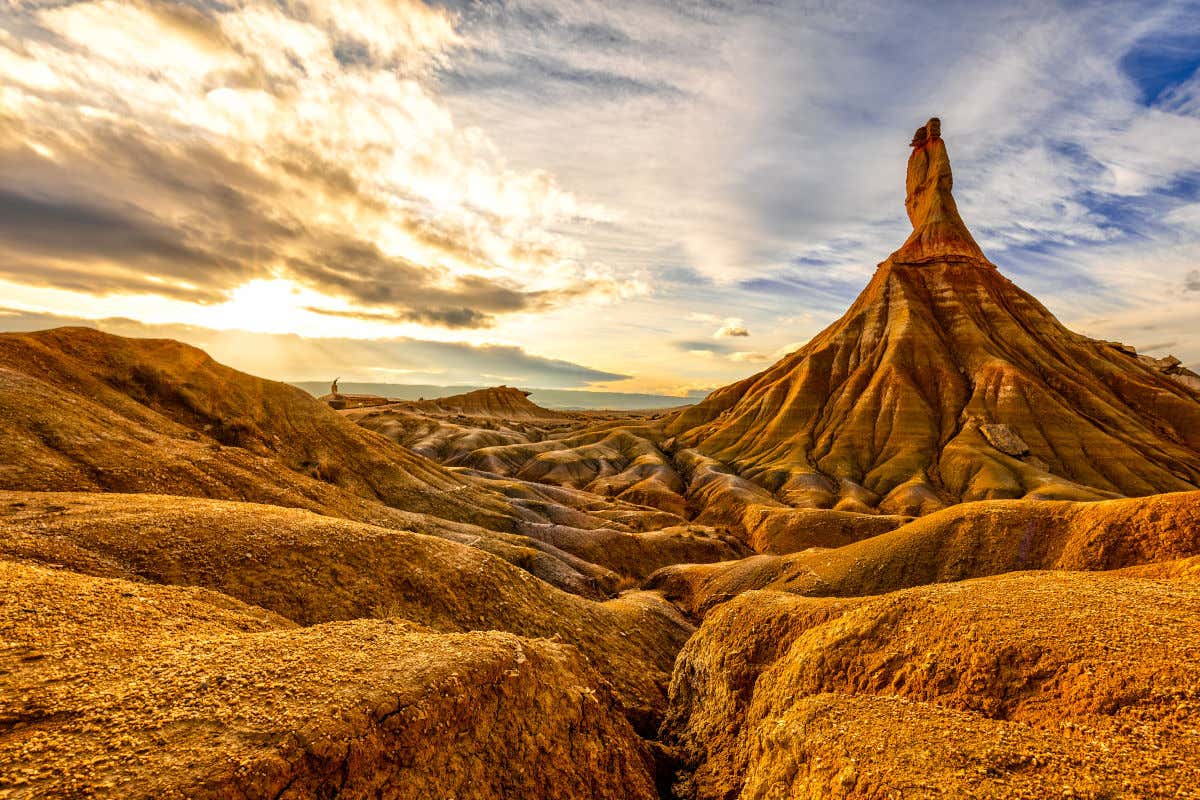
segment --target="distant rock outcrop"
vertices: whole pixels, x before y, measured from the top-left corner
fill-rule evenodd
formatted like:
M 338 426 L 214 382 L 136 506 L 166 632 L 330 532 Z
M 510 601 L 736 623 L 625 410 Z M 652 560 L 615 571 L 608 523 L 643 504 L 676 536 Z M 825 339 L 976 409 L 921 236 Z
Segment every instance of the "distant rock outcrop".
M 375 395 L 353 394 L 336 393 L 322 396 L 317 398 L 335 410 L 340 410 L 382 406 L 392 402 L 386 397 Z
M 1158 358 L 1138 353 L 1135 347 L 1118 342 L 1105 342 L 1115 349 L 1132 357 L 1194 391 L 1200 396 L 1200 375 L 1184 366 L 1180 360 L 1171 354 Z

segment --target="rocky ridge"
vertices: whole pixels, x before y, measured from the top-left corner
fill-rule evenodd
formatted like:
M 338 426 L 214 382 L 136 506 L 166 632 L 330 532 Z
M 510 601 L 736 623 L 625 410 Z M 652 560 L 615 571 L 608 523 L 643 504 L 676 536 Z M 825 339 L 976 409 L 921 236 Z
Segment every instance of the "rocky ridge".
M 263 610 L 206 590 L 104 579 L 0 561 L 0 580 L 17 602 L 0 604 L 0 632 L 6 647 L 0 682 L 0 793 L 7 797 L 241 798 L 409 798 L 421 796 L 495 798 L 554 796 L 620 800 L 655 797 L 652 760 L 598 676 L 574 647 L 497 632 L 443 634 L 400 619 L 346 621 L 302 628 Z

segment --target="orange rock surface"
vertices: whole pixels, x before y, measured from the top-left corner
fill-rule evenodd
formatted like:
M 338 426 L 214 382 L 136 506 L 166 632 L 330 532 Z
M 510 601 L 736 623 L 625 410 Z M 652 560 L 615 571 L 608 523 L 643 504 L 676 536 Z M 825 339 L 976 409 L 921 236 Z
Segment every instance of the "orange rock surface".
M 910 158 L 909 212 L 915 231 L 903 248 L 882 264 L 847 313 L 800 349 L 758 375 L 716 391 L 698 405 L 678 413 L 666 426 L 682 447 L 692 447 L 767 490 L 788 506 L 920 515 L 960 502 L 997 498 L 1090 499 L 1200 488 L 1200 395 L 1126 353 L 1068 330 L 1037 300 L 1013 284 L 982 257 L 954 207 L 948 161 L 941 138 L 929 138 Z M 996 444 L 999 435 L 1028 445 L 1024 454 Z
M 896 263 L 922 263 L 938 259 L 951 260 L 957 257 L 980 261 L 985 258 L 960 216 L 952 194 L 953 176 L 945 143 L 940 134 L 940 120 L 933 118 L 916 133 L 907 167 L 905 207 L 914 230 L 908 240 L 888 259 Z
M 0 337 L 0 648 L 0 800 L 52 797 L 276 799 L 367 798 L 718 800 L 948 798 L 1200 798 L 1200 399 L 1176 362 L 1074 334 L 986 260 L 958 214 L 941 123 L 931 119 L 913 138 L 904 204 L 914 229 L 842 318 L 781 362 L 690 407 L 662 412 L 558 412 L 536 407 L 521 390 L 500 386 L 448 398 L 337 411 L 293 387 L 240 373 L 177 341 L 125 339 L 81 328 Z
M 808 595 L 847 596 L 881 594 L 924 584 L 955 581 L 1021 570 L 1038 569 L 1105 571 L 1168 563 L 1200 556 L 1200 492 L 1165 494 L 1144 498 L 1091 502 L 1010 500 L 961 504 L 894 529 L 841 547 L 812 549 L 780 556 L 764 555 L 716 564 L 682 564 L 664 568 L 650 578 L 647 585 L 662 591 L 687 611 L 699 615 L 741 593 L 766 588 Z
M 211 591 L 97 578 L 0 561 L 5 600 L 0 606 L 0 725 L 0 792 L 6 797 L 95 797 L 158 800 L 215 800 L 336 798 L 406 800 L 427 796 L 503 800 L 515 797 L 651 800 L 655 795 L 650 754 L 616 707 L 609 689 L 574 647 L 497 632 L 443 634 L 400 619 L 347 621 L 301 628 L 275 615 Z
M 680 655 L 672 686 L 672 711 L 663 731 L 686 765 L 677 795 L 697 800 L 803 797 L 824 798 L 951 797 L 996 798 L 1193 798 L 1200 781 L 1200 640 L 1193 631 L 1200 614 L 1200 586 L 1095 574 L 1021 573 L 1002 577 L 917 588 L 880 597 L 818 600 L 771 592 L 750 592 L 713 613 Z

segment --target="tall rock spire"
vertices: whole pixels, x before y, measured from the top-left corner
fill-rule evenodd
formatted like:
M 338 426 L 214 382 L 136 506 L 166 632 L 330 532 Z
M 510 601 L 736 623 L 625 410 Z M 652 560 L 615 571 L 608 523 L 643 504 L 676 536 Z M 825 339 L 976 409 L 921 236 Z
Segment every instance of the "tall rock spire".
M 904 245 L 889 258 L 896 263 L 923 263 L 938 260 L 970 259 L 986 263 L 986 258 L 959 215 L 952 193 L 953 177 L 939 119 L 935 117 L 917 130 L 910 145 L 913 149 L 908 161 L 905 206 L 914 230 Z
M 1068 330 L 1036 299 L 1010 282 L 987 260 L 961 220 L 952 197 L 952 175 L 938 119 L 918 130 L 908 164 L 907 209 L 914 231 L 902 248 L 882 263 L 847 313 L 799 349 L 757 375 L 715 391 L 702 402 L 677 413 L 667 424 L 678 448 L 693 449 L 731 475 L 727 516 L 751 532 L 786 525 L 780 506 L 911 515 L 929 513 L 952 503 L 1004 498 L 1085 500 L 1200 489 L 1200 396 L 1133 356 Z M 747 500 L 754 485 L 767 494 L 767 500 Z

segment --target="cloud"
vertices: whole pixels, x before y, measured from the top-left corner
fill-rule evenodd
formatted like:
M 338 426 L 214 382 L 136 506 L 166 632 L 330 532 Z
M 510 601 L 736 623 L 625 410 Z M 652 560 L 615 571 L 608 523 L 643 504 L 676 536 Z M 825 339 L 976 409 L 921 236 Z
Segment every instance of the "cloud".
M 1186 275 L 1183 288 L 1185 292 L 1200 292 L 1200 270 L 1192 270 Z
M 363 44 L 374 58 L 384 63 L 403 61 L 410 69 L 416 62 L 431 61 L 441 63 L 449 52 L 465 43 L 454 27 L 454 19 L 447 11 L 429 6 L 418 0 L 317 0 L 300 3 L 309 21 L 327 30 L 336 30 L 340 37 Z
M 294 334 L 265 334 L 234 330 L 224 331 L 185 325 L 150 325 L 127 319 L 88 320 L 43 313 L 0 308 L 0 330 L 29 331 L 69 325 L 93 327 L 122 336 L 172 338 L 200 347 L 220 362 L 251 373 L 283 380 L 325 380 L 337 374 L 347 380 L 461 384 L 488 384 L 495 375 L 515 383 L 552 388 L 575 388 L 628 379 L 627 375 L 595 369 L 569 361 L 542 357 L 515 346 L 495 345 L 474 346 L 462 343 L 393 338 L 376 340 L 298 336 Z
M 412 322 L 454 329 L 463 328 L 484 328 L 494 325 L 494 318 L 471 308 L 465 308 L 433 310 L 426 309 L 414 312 L 394 313 L 383 313 L 354 310 L 350 311 L 309 307 L 304 309 L 317 314 L 360 320 L 390 323 Z
M 705 338 L 736 316 L 763 353 L 783 352 L 840 315 L 909 229 L 901 204 L 908 136 L 931 113 L 944 119 L 960 211 L 993 262 L 1055 312 L 1096 336 L 1178 342 L 1180 358 L 1200 360 L 1200 338 L 1186 327 L 1200 218 L 1200 64 L 1184 32 L 1200 29 L 1195 2 L 1018 3 L 767 3 L 526 0 L 421 3 L 414 0 L 240 0 L 236 3 L 86 0 L 10 4 L 0 15 L 0 163 L 6 193 L 28 204 L 22 225 L 0 223 L 0 277 L 24 286 L 56 286 L 94 293 L 97 314 L 118 314 L 117 294 L 151 292 L 212 307 L 253 281 L 289 280 L 324 295 L 311 303 L 339 331 L 352 320 L 372 339 L 390 323 L 429 327 L 417 337 L 514 342 L 651 376 L 660 385 L 715 385 L 742 377 L 750 364 L 729 350 L 680 359 L 679 341 Z M 57 219 L 75 240 L 51 240 Z M 102 232 L 102 219 L 129 237 Z
M 679 351 L 695 353 L 715 353 L 722 354 L 730 352 L 729 346 L 722 343 L 703 340 L 678 340 L 671 343 L 674 348 Z
M 703 359 L 715 359 L 719 358 L 735 364 L 756 363 L 770 360 L 769 356 L 763 353 L 754 351 L 736 351 L 729 345 L 725 343 L 701 339 L 684 339 L 671 342 L 672 349 Z
M 571 186 L 586 186 L 604 206 L 627 211 L 610 235 L 590 234 L 592 251 L 647 266 L 683 263 L 717 285 L 724 304 L 757 332 L 769 316 L 800 303 L 825 315 L 845 309 L 877 263 L 902 242 L 909 230 L 900 200 L 910 131 L 934 112 L 945 120 L 961 211 L 992 259 L 1047 299 L 1071 308 L 1081 297 L 1118 294 L 1106 284 L 1113 269 L 1083 270 L 1082 259 L 1043 259 L 1041 251 L 1058 246 L 1068 253 L 1100 253 L 1113 244 L 1135 240 L 1151 251 L 1169 243 L 1186 225 L 1165 217 L 1197 171 L 1200 78 L 1194 75 L 1147 98 L 1128 69 L 1138 53 L 1160 56 L 1162 34 L 1198 29 L 1200 15 L 1194 3 L 976 3 L 952 8 L 928 3 L 736 4 L 522 2 L 463 5 L 461 24 L 479 48 L 453 65 L 447 97 L 455 112 L 488 129 L 518 157 L 539 159 Z M 657 80 L 681 89 L 678 97 L 646 95 L 599 103 L 591 92 L 555 93 L 551 104 L 538 102 L 548 83 L 535 64 L 564 61 L 577 70 L 602 70 L 637 80 Z M 471 79 L 499 69 L 514 79 L 474 92 Z M 787 297 L 766 292 L 763 280 L 791 288 Z M 1152 257 L 1136 271 L 1152 279 Z M 1182 50 L 1195 71 L 1194 46 Z
M 235 260 L 205 250 L 181 239 L 173 227 L 138 208 L 119 209 L 91 206 L 66 199 L 39 198 L 0 190 L 0 252 L 7 256 L 0 261 L 0 274 L 64 287 L 104 291 L 116 288 L 190 295 L 202 300 L 213 300 L 216 295 L 203 290 L 178 288 L 173 291 L 169 283 L 147 281 L 147 274 L 180 281 L 194 272 L 224 273 L 234 279 L 241 272 Z
M 714 338 L 733 337 L 746 337 L 750 336 L 750 331 L 746 328 L 742 319 L 734 317 L 730 317 L 725 319 L 721 327 L 716 330 L 713 334 Z
M 7 94 L 0 118 L 0 165 L 7 179 L 0 201 L 0 274 L 19 282 L 105 293 L 150 293 L 212 304 L 249 281 L 281 278 L 413 323 L 456 328 L 487 326 L 499 315 L 542 312 L 559 305 L 604 302 L 645 289 L 586 256 L 582 242 L 555 229 L 569 222 L 608 219 L 601 207 L 578 200 L 543 169 L 514 169 L 480 130 L 459 126 L 430 88 L 431 70 L 466 44 L 449 11 L 414 0 L 339 0 L 274 4 L 258 0 L 229 5 L 180 5 L 150 0 L 86 0 L 68 5 L 20 8 L 0 22 L 21 36 L 0 35 L 0 78 Z

